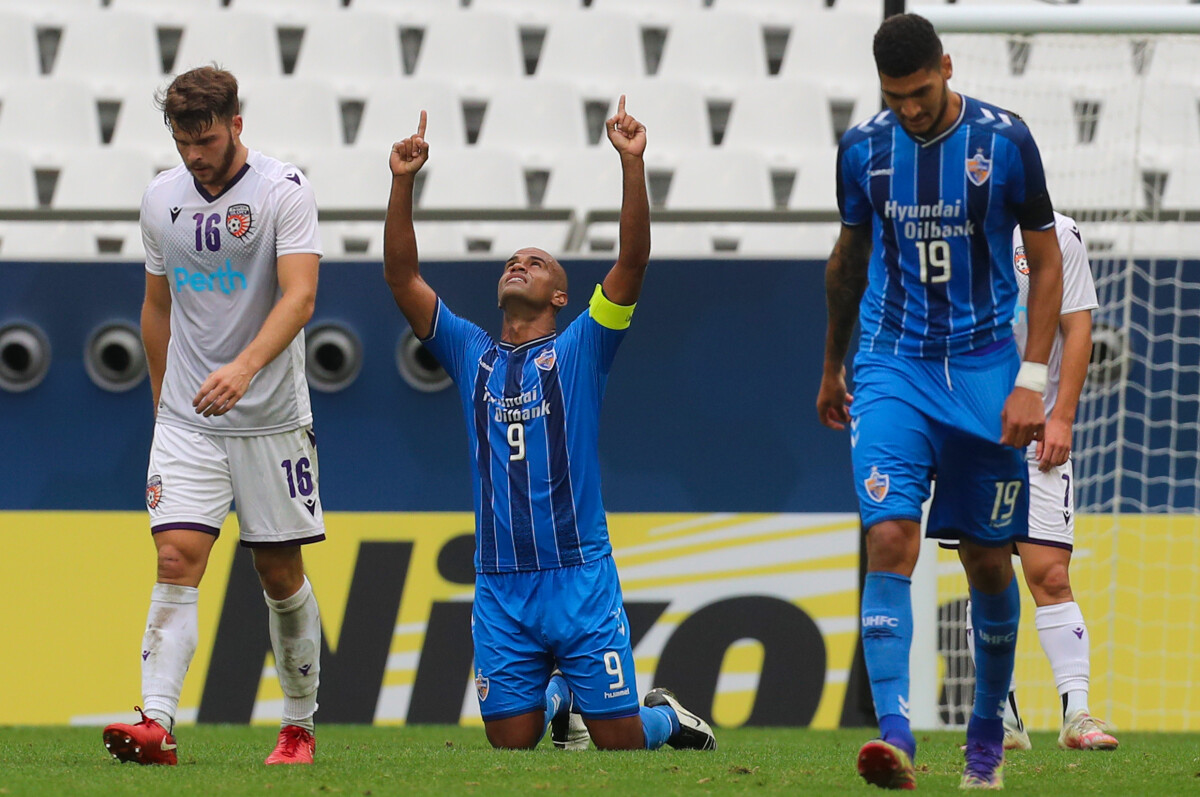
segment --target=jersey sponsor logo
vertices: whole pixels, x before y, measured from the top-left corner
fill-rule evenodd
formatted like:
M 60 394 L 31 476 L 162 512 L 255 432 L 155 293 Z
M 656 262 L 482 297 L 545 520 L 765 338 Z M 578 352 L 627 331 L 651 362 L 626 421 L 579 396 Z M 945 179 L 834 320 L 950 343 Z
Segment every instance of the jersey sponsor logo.
M 869 477 L 863 481 L 868 494 L 876 503 L 881 503 L 885 498 L 888 493 L 890 485 L 890 476 L 886 474 L 880 474 L 876 467 L 872 467 Z
M 950 202 L 941 199 L 937 203 L 903 204 L 896 200 L 890 199 L 884 203 L 883 218 L 903 222 L 902 232 L 906 238 L 916 240 L 932 240 L 974 235 L 976 230 L 974 222 L 966 217 L 965 206 L 961 199 Z
M 528 421 L 551 414 L 551 408 L 548 402 L 537 388 L 533 388 L 514 397 L 498 397 L 485 389 L 483 399 L 489 404 L 493 405 L 493 416 L 495 421 L 502 423 L 511 423 Z
M 482 671 L 478 669 L 475 679 L 476 690 L 480 701 L 485 702 L 488 696 L 490 687 L 489 678 L 482 675 Z
M 556 361 L 556 350 L 552 347 L 545 350 L 534 360 L 536 367 L 544 371 L 548 371 L 552 369 Z
M 182 293 L 184 289 L 189 289 L 197 292 L 216 291 L 229 295 L 239 289 L 245 289 L 247 285 L 247 279 L 244 273 L 232 269 L 231 260 L 227 258 L 223 268 L 207 274 L 201 271 L 193 272 L 184 267 L 177 267 L 173 269 L 175 280 L 175 289 L 177 293 Z
M 153 510 L 158 506 L 161 500 L 163 492 L 162 480 L 160 476 L 156 474 L 149 477 L 146 487 L 146 504 L 149 509 Z
M 172 224 L 176 221 L 181 212 L 181 207 L 176 207 L 170 208 L 170 213 Z
M 246 204 L 236 204 L 230 206 L 227 210 L 225 222 L 228 232 L 238 239 L 248 238 L 253 228 L 253 218 L 250 206 Z
M 1014 251 L 1014 266 L 1017 271 L 1024 275 L 1030 275 L 1025 248 L 1023 245 L 1017 247 Z
M 990 176 L 992 169 L 992 161 L 983 155 L 982 148 L 976 154 L 966 161 L 967 178 L 976 186 L 980 187 L 987 181 Z

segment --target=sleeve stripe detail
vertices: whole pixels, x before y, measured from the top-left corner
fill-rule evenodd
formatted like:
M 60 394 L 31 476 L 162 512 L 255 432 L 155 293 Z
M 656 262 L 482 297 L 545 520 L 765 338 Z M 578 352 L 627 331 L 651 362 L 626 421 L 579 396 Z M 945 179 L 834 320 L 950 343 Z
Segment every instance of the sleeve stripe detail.
M 636 304 L 626 306 L 615 304 L 604 296 L 602 286 L 597 284 L 589 304 L 589 312 L 592 319 L 602 326 L 614 330 L 624 330 L 629 327 Z

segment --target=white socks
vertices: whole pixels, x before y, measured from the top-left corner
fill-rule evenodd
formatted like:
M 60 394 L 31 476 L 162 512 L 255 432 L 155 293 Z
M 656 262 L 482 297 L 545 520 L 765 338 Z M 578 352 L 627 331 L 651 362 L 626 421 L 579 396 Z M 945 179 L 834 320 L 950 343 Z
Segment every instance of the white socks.
M 1049 660 L 1059 693 L 1064 697 L 1064 717 L 1069 717 L 1077 711 L 1088 711 L 1088 696 L 1090 669 L 1090 646 L 1088 632 L 1078 604 L 1073 601 L 1036 608 L 1035 620 L 1040 642 Z
M 198 643 L 198 588 L 156 582 L 152 592 L 150 607 L 142 647 L 142 686 L 144 711 L 170 732 L 172 730 L 184 679 Z
M 269 624 L 270 636 L 276 661 L 276 669 L 284 696 L 282 717 L 283 725 L 295 725 L 313 731 L 313 715 L 317 708 L 316 698 L 319 681 L 321 638 L 321 626 L 318 606 L 309 581 L 305 578 L 302 586 L 294 595 L 282 600 L 274 600 L 264 593 L 264 598 L 270 610 Z

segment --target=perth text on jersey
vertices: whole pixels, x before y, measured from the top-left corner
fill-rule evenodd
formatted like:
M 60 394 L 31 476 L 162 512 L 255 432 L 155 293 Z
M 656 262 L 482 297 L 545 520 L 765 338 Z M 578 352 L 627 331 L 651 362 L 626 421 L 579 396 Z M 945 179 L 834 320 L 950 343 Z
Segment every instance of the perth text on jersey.
M 951 202 L 943 200 L 930 204 L 902 204 L 896 200 L 892 199 L 885 202 L 883 217 L 901 222 L 903 233 L 906 238 L 919 240 L 942 239 L 952 237 L 976 235 L 976 228 L 973 221 L 965 217 L 965 209 L 962 199 Z
M 224 267 L 210 273 L 206 273 L 202 271 L 191 271 L 184 267 L 175 267 L 173 271 L 176 293 L 180 293 L 184 290 L 188 289 L 199 292 L 212 291 L 219 291 L 227 295 L 247 287 L 247 279 L 245 274 L 232 268 L 231 260 L 226 258 Z

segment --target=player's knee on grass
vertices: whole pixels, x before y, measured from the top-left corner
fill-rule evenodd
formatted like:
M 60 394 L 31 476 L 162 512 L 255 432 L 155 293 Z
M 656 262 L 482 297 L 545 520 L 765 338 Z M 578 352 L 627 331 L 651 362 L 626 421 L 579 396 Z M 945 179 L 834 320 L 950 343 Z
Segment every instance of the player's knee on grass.
M 589 734 L 596 748 L 602 750 L 645 750 L 645 741 L 640 714 L 629 717 L 607 720 L 585 720 Z
M 495 749 L 532 749 L 537 745 L 545 729 L 544 715 L 541 710 L 499 720 L 485 721 L 485 732 L 489 742 Z

